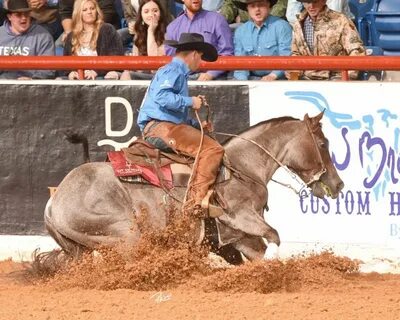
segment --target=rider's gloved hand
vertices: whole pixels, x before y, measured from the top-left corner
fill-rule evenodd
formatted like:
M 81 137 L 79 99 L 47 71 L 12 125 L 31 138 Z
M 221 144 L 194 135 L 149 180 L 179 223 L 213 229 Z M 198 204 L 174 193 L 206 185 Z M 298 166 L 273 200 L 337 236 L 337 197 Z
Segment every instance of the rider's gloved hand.
M 192 108 L 195 110 L 199 110 L 201 108 L 203 101 L 203 96 L 193 96 L 192 99 Z

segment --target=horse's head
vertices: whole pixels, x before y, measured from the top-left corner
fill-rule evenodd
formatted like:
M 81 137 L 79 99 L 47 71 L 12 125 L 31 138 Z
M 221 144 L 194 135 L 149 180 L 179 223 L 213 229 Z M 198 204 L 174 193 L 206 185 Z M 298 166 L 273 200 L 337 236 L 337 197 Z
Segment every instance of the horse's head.
M 296 129 L 295 138 L 290 142 L 291 155 L 288 166 L 299 175 L 302 180 L 311 188 L 313 194 L 317 197 L 322 198 L 326 195 L 336 199 L 340 191 L 345 185 L 339 176 L 332 162 L 328 148 L 329 144 L 328 139 L 323 135 L 322 128 L 320 121 L 324 113 L 322 112 L 315 117 L 311 118 L 306 114 L 303 121 L 300 120 L 298 132 Z

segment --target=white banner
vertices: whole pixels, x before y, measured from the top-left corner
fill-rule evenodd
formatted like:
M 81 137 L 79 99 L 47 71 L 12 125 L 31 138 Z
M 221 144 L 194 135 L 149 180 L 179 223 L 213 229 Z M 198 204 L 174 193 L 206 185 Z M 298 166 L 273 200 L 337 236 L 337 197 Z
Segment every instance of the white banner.
M 330 150 L 339 174 L 344 182 L 345 186 L 338 199 L 318 199 L 312 196 L 301 201 L 292 191 L 272 182 L 268 186 L 270 191 L 269 210 L 266 214 L 266 219 L 280 234 L 282 242 L 307 242 L 337 244 L 365 244 L 390 248 L 400 248 L 400 158 L 399 150 L 400 115 L 400 83 L 344 82 L 268 82 L 250 86 L 250 120 L 252 125 L 263 120 L 283 116 L 290 116 L 303 119 L 305 113 L 314 116 L 324 109 L 323 130 L 330 143 Z

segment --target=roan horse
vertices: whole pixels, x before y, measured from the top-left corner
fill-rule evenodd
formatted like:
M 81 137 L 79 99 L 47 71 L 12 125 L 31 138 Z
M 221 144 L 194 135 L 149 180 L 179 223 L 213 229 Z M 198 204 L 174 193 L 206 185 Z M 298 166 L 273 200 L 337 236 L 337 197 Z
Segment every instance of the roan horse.
M 277 257 L 280 240 L 278 232 L 266 223 L 263 216 L 264 209 L 267 208 L 268 194 L 267 185 L 274 173 L 281 165 L 285 165 L 299 177 L 311 190 L 314 196 L 321 198 L 326 195 L 336 198 L 344 185 L 332 163 L 328 149 L 328 141 L 323 134 L 320 122 L 323 112 L 311 119 L 306 114 L 303 120 L 285 117 L 268 120 L 251 127 L 236 137 L 231 138 L 224 146 L 226 154 L 234 170 L 231 178 L 214 186 L 226 203 L 225 213 L 216 219 L 220 233 L 220 246 L 230 246 L 233 250 L 237 250 L 250 260 Z M 60 184 L 54 196 L 48 201 L 43 219 L 49 232 L 66 253 L 74 253 L 82 249 L 93 249 L 101 245 L 111 246 L 122 241 L 130 245 L 136 244 L 141 235 L 135 219 L 144 208 L 153 227 L 162 228 L 166 226 L 167 220 L 165 201 L 167 197 L 163 190 L 152 185 L 123 183 L 116 177 L 110 164 L 106 162 L 94 162 L 81 165 L 70 172 Z M 184 187 L 173 191 L 183 199 Z M 175 201 L 169 198 L 167 202 Z

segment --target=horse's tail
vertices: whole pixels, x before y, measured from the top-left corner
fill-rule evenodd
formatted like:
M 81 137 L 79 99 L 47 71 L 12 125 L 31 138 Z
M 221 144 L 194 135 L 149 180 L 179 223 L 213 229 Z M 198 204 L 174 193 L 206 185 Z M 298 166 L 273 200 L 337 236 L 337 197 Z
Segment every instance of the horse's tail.
M 61 249 L 56 249 L 49 252 L 39 252 L 39 249 L 36 249 L 32 254 L 32 262 L 28 271 L 33 277 L 46 278 L 46 277 L 53 276 L 66 267 L 71 260 L 72 262 L 72 257 L 68 255 Z
M 68 142 L 75 144 L 82 144 L 83 150 L 83 158 L 85 163 L 91 162 L 90 161 L 89 150 L 88 141 L 87 137 L 84 134 L 72 131 L 71 129 L 66 129 L 68 130 L 63 131 L 65 137 Z

